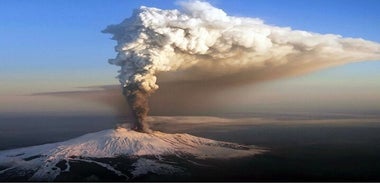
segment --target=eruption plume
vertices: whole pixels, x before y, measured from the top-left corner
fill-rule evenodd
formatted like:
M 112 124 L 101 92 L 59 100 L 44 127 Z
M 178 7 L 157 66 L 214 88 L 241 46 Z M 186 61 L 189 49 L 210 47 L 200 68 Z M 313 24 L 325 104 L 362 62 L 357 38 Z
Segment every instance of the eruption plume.
M 161 73 L 172 73 L 170 80 L 185 80 L 198 81 L 202 80 L 227 81 L 232 79 L 257 80 L 257 75 L 262 79 L 269 79 L 280 74 L 284 76 L 308 72 L 323 68 L 339 65 L 352 62 L 374 60 L 380 59 L 380 44 L 362 39 L 344 38 L 340 35 L 326 34 L 320 34 L 296 30 L 286 27 L 278 27 L 265 24 L 261 19 L 229 16 L 222 10 L 214 7 L 206 2 L 198 1 L 180 2 L 181 10 L 164 10 L 142 6 L 134 11 L 132 17 L 126 19 L 119 24 L 109 26 L 102 32 L 112 34 L 117 43 L 115 49 L 118 53 L 115 59 L 109 59 L 110 63 L 121 67 L 119 79 L 123 87 L 123 92 L 136 118 L 136 128 L 140 131 L 149 132 L 149 128 L 145 121 L 148 111 L 148 97 L 158 88 L 156 76 Z

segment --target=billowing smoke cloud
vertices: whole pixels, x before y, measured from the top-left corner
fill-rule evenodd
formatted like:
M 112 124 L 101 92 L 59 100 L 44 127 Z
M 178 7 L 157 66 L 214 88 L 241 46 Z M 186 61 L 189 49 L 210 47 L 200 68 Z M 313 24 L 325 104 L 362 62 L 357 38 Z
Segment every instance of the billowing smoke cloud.
M 255 18 L 237 17 L 229 16 L 222 10 L 214 7 L 206 2 L 194 1 L 180 3 L 182 10 L 163 10 L 155 8 L 141 7 L 134 11 L 133 15 L 119 24 L 108 26 L 103 32 L 113 34 L 113 39 L 117 41 L 115 49 L 118 53 L 115 59 L 109 59 L 110 63 L 121 67 L 119 78 L 124 90 L 124 94 L 136 117 L 136 128 L 140 131 L 148 132 L 149 128 L 144 121 L 149 110 L 148 105 L 148 97 L 158 89 L 157 76 L 165 73 L 171 77 L 170 81 L 200 81 L 209 80 L 221 84 L 241 80 L 271 79 L 275 76 L 285 76 L 304 73 L 327 67 L 358 61 L 376 60 L 380 58 L 380 44 L 361 39 L 343 38 L 339 35 L 311 33 L 305 31 L 293 30 L 287 27 L 278 27 L 265 24 L 262 20 Z

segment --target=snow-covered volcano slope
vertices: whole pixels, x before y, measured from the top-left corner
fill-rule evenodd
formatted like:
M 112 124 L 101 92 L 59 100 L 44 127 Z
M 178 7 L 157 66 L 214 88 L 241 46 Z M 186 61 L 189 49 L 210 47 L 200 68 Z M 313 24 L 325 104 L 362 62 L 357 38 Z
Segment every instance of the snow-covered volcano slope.
M 138 132 L 123 128 L 116 128 L 87 134 L 77 138 L 62 142 L 9 150 L 4 151 L 0 151 L 0 168 L 4 168 L 0 172 L 0 176 L 10 172 L 12 170 L 27 170 L 31 175 L 30 180 L 54 180 L 57 175 L 70 169 L 69 160 L 77 160 L 96 163 L 108 169 L 121 176 L 124 174 L 116 170 L 111 166 L 104 163 L 99 163 L 89 158 L 112 158 L 120 156 L 154 156 L 159 159 L 162 156 L 171 155 L 180 157 L 187 156 L 192 156 L 198 158 L 229 158 L 249 156 L 263 152 L 264 150 L 251 146 L 245 146 L 233 143 L 223 142 L 197 137 L 187 134 L 168 134 L 156 131 L 150 134 Z M 143 173 L 146 171 L 141 171 L 141 165 L 144 165 L 144 159 L 134 164 L 136 169 L 140 169 L 140 171 L 132 171 L 132 173 Z M 65 170 L 60 169 L 57 164 L 64 159 L 67 166 Z M 173 169 L 170 165 L 160 164 L 160 168 Z M 144 169 L 154 169 L 152 163 L 150 167 Z

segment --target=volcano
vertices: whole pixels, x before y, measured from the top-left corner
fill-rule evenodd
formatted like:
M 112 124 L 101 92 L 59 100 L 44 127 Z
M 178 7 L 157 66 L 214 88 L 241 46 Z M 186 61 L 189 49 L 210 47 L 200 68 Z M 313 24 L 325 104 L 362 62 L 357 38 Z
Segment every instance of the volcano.
M 147 134 L 124 128 L 116 128 L 88 134 L 67 141 L 9 150 L 0 151 L 0 181 L 72 181 L 83 180 L 88 181 L 109 180 L 128 181 L 148 174 L 163 175 L 168 175 L 186 173 L 186 167 L 182 167 L 180 163 L 187 162 L 193 164 L 198 164 L 193 160 L 212 159 L 228 159 L 255 155 L 264 152 L 264 149 L 253 146 L 248 146 L 232 143 L 213 140 L 194 136 L 187 134 L 169 134 L 157 131 Z

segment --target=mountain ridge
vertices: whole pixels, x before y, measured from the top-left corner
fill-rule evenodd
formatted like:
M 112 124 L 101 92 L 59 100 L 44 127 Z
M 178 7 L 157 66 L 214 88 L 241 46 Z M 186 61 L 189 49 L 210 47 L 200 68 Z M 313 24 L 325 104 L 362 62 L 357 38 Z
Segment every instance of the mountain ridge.
M 115 169 L 111 164 L 95 161 L 94 158 L 113 158 L 121 156 L 134 157 L 139 157 L 148 156 L 156 158 L 156 160 L 148 159 L 141 159 L 132 164 L 135 169 L 131 171 L 132 175 L 139 175 L 151 172 L 159 173 L 166 169 L 175 172 L 182 170 L 171 165 L 157 162 L 163 156 L 169 155 L 179 157 L 191 156 L 200 159 L 206 159 L 210 158 L 223 159 L 250 156 L 264 152 L 266 150 L 251 146 L 246 146 L 233 143 L 218 141 L 194 136 L 187 134 L 169 134 L 157 131 L 147 134 L 124 128 L 115 128 L 87 134 L 66 141 L 22 148 L 0 151 L 0 168 L 5 168 L 0 171 L 0 176 L 6 176 L 21 172 L 22 173 L 27 173 L 31 176 L 27 180 L 36 181 L 52 181 L 63 172 L 70 172 L 70 161 L 78 161 L 94 163 L 128 179 L 129 177 L 123 173 Z M 66 165 L 65 169 L 56 166 L 64 160 Z

